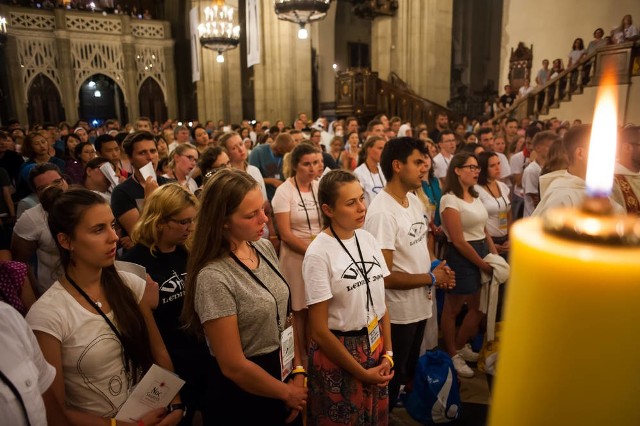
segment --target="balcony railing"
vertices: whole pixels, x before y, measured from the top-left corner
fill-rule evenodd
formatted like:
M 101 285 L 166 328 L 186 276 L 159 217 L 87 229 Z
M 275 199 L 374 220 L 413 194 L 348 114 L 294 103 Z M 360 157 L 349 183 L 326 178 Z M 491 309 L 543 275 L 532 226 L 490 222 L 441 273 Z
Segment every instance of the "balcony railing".
M 540 115 L 546 115 L 550 113 L 550 109 L 558 108 L 562 102 L 570 101 L 574 95 L 582 94 L 585 87 L 598 85 L 605 70 L 613 70 L 618 84 L 628 84 L 632 75 L 640 75 L 640 64 L 640 41 L 637 40 L 620 44 L 604 47 L 583 58 L 582 60 L 568 68 L 542 86 L 534 89 L 531 93 L 516 100 L 511 107 L 496 115 L 493 119 L 498 120 L 505 117 L 513 117 L 520 119 L 525 117 L 536 118 Z M 633 63 L 637 63 L 636 68 Z

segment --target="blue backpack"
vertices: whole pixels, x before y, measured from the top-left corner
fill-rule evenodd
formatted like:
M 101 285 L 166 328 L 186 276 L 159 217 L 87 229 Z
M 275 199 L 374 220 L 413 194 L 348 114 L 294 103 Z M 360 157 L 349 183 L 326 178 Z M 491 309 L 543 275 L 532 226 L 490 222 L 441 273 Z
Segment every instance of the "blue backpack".
M 403 401 L 404 406 L 411 417 L 421 423 L 427 425 L 451 422 L 459 418 L 461 407 L 461 402 L 457 376 L 450 355 L 440 350 L 434 350 L 427 352 L 419 358 L 415 373 L 412 391 L 404 396 Z

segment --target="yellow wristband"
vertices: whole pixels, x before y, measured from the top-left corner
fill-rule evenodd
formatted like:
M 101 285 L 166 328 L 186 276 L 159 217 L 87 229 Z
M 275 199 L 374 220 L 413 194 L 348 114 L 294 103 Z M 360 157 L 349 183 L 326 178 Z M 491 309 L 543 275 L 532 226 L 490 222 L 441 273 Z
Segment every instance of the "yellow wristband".
M 390 355 L 386 354 L 383 354 L 382 357 L 387 359 L 390 363 L 391 368 L 395 367 L 394 366 L 394 362 L 393 359 Z
M 301 374 L 305 376 L 306 378 L 307 374 L 306 371 L 303 367 L 299 366 L 298 366 L 291 371 L 291 375 Z
M 117 420 L 115 418 L 111 418 L 110 421 L 110 426 L 117 426 Z

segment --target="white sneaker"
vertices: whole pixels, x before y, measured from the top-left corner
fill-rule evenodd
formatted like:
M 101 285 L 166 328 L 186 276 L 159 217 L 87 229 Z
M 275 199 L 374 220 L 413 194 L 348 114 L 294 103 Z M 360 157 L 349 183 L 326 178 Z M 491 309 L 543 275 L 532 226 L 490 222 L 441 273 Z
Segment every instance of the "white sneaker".
M 460 354 L 456 354 L 456 355 L 452 357 L 453 364 L 456 371 L 460 377 L 470 378 L 474 376 L 474 371 L 467 365 L 465 361 Z
M 477 362 L 479 358 L 479 353 L 473 351 L 470 345 L 468 343 L 459 350 L 457 352 L 465 361 L 470 362 Z

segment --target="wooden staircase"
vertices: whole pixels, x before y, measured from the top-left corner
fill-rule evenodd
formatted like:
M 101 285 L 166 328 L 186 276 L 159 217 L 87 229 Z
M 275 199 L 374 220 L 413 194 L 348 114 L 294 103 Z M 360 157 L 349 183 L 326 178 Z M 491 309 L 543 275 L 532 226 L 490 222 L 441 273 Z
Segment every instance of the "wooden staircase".
M 573 96 L 581 95 L 586 87 L 597 86 L 605 69 L 610 69 L 614 70 L 618 84 L 629 84 L 632 76 L 640 76 L 640 39 L 620 44 L 603 47 L 567 69 L 541 87 L 537 87 L 529 94 L 516 100 L 511 107 L 496 115 L 494 119 L 499 120 L 505 117 L 520 119 L 527 117 L 536 119 L 541 115 L 550 115 L 553 109 L 559 108 L 563 102 L 570 102 Z
M 378 77 L 378 73 L 366 68 L 351 68 L 336 75 L 336 116 L 341 117 L 354 116 L 364 121 L 368 121 L 377 114 L 384 113 L 389 117 L 398 116 L 414 125 L 425 122 L 430 129 L 434 127 L 436 114 L 441 111 L 446 112 L 451 120 L 455 120 L 459 117 L 457 113 L 439 104 L 419 96 L 409 88 L 408 84 L 395 74 L 391 73 L 389 82 Z

